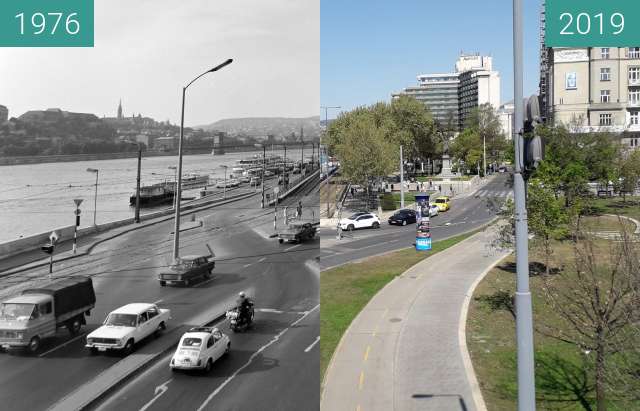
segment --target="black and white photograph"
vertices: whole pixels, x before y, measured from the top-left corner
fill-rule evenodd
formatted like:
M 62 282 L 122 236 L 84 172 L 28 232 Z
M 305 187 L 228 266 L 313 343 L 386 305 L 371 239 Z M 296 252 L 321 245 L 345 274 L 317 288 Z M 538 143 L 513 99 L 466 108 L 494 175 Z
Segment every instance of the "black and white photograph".
M 320 146 L 320 0 L 160 1 L 95 0 L 92 47 L 1 47 L 0 54 L 0 405 L 4 410 L 317 410 L 320 406 L 319 222 Z M 23 19 L 45 35 L 46 12 Z

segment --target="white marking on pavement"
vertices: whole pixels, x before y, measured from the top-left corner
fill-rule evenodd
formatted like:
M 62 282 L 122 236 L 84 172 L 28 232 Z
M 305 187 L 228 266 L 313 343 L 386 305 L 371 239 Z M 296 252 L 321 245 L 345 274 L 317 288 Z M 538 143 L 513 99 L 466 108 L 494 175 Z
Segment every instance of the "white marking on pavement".
M 284 250 L 285 252 L 298 247 L 302 244 L 298 244 L 287 248 Z
M 215 278 L 211 278 L 207 280 L 199 283 L 193 287 L 199 288 L 215 280 Z
M 266 257 L 262 257 L 258 262 L 262 262 L 266 260 Z
M 253 264 L 251 263 L 247 264 L 246 263 L 243 267 L 243 268 L 247 268 Z
M 321 306 L 318 304 L 299 319 L 292 323 L 289 327 L 284 329 L 269 342 L 261 347 L 255 352 L 251 356 L 244 365 L 239 368 L 230 376 L 208 396 L 206 400 L 198 407 L 197 411 L 202 411 L 221 390 L 230 382 L 241 372 L 251 364 L 254 359 L 266 349 L 270 346 L 279 341 L 280 337 L 288 331 L 292 327 L 296 325 L 304 319 L 312 312 L 319 308 Z
M 305 353 L 309 352 L 319 341 L 320 340 L 320 336 L 318 336 L 315 341 L 304 350 Z
M 152 303 L 153 304 L 158 304 L 164 301 L 162 300 L 164 299 L 159 299 L 161 300 L 158 300 Z
M 168 389 L 167 385 L 173 380 L 171 379 L 168 380 L 162 384 L 156 387 L 154 391 L 154 398 L 142 407 L 139 411 L 144 411 L 148 408 L 161 396 L 165 393 Z
M 55 347 L 48 351 L 39 355 L 39 357 L 43 357 L 52 352 L 64 347 L 77 340 L 87 335 L 88 334 L 84 333 L 80 335 L 56 347 Z

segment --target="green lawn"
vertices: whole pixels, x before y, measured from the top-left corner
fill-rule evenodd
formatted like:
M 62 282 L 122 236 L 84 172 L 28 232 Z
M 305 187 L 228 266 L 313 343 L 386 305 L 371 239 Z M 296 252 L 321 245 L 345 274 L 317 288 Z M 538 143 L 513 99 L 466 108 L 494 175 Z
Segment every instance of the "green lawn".
M 429 253 L 419 252 L 412 248 L 402 250 L 381 256 L 373 257 L 362 262 L 349 264 L 322 272 L 320 279 L 321 311 L 320 315 L 321 323 L 321 337 L 320 341 L 321 359 L 321 376 L 323 377 L 334 351 L 342 336 L 356 316 L 376 293 L 395 277 L 401 274 L 417 263 L 430 256 L 454 245 L 476 233 L 480 230 L 432 243 L 434 249 Z
M 511 255 L 489 273 L 476 289 L 469 310 L 467 324 L 467 344 L 488 411 L 517 410 L 517 382 L 515 324 L 512 298 L 515 292 L 515 259 Z M 574 346 L 543 335 L 537 331 L 544 325 L 567 327 L 547 301 L 543 290 L 544 282 L 541 275 L 531 275 L 530 282 L 536 331 L 534 335 L 536 371 L 536 394 L 538 410 L 595 410 L 595 393 L 593 389 L 593 356 L 589 357 Z M 555 253 L 553 263 L 556 267 L 563 263 L 571 265 L 573 251 L 570 242 L 557 242 L 554 246 Z M 640 404 L 628 402 L 608 392 L 608 410 L 640 410 Z M 557 287 L 573 287 L 571 277 L 553 276 L 551 280 Z M 543 261 L 535 253 L 531 253 L 530 261 Z M 606 243 L 601 242 L 602 252 L 608 250 Z
M 608 214 L 621 215 L 640 220 L 640 197 L 627 197 L 626 200 L 622 198 L 614 197 L 612 198 L 598 198 L 589 200 L 589 204 L 593 213 L 596 214 Z

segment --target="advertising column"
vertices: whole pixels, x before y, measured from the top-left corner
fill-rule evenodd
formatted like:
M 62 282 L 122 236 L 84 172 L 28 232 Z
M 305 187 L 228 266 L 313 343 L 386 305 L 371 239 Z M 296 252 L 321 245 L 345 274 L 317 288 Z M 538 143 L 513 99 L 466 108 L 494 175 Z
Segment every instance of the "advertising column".
M 416 241 L 416 251 L 428 251 L 432 249 L 432 240 L 430 232 L 430 215 L 429 210 L 430 206 L 429 201 L 429 195 L 425 193 L 415 194 L 416 204 L 416 222 L 417 226 Z

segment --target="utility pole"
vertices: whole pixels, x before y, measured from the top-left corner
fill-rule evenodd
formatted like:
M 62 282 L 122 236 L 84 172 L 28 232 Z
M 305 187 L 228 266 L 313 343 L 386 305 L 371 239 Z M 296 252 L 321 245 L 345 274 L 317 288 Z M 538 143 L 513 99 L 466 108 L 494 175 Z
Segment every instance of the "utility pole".
M 483 172 L 483 177 L 486 177 L 487 166 L 486 163 L 486 136 L 483 131 Z
M 77 231 L 78 227 L 80 224 L 80 216 L 81 212 L 79 208 L 79 207 L 83 201 L 83 199 L 74 199 L 74 204 L 75 202 L 76 208 L 75 212 L 76 220 L 74 230 L 73 252 L 73 254 L 76 254 L 77 248 Z
M 265 208 L 265 181 L 266 161 L 266 144 L 263 144 L 263 160 L 262 181 L 262 197 L 261 208 Z
M 514 185 L 515 219 L 516 265 L 517 270 L 515 303 L 516 313 L 517 361 L 518 405 L 518 411 L 532 411 L 536 410 L 535 397 L 534 354 L 533 339 L 532 301 L 529 286 L 528 247 L 528 227 L 524 179 L 522 174 L 523 168 L 523 137 L 524 117 L 523 94 L 523 0 L 513 0 L 513 31 L 514 71 L 514 101 L 515 111 L 514 122 L 515 162 Z
M 136 192 L 136 197 L 135 212 L 134 223 L 140 223 L 140 194 L 141 172 L 141 167 L 142 149 L 140 143 L 138 143 L 138 158 L 137 169 Z
M 401 144 L 400 149 L 400 182 L 401 186 L 400 209 L 404 209 L 405 204 L 404 203 L 404 186 L 403 157 L 403 148 Z

